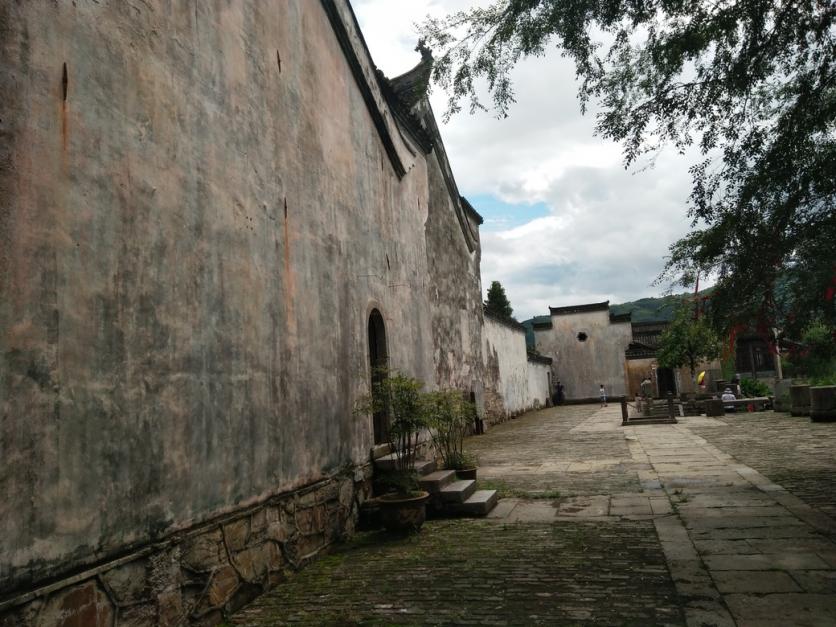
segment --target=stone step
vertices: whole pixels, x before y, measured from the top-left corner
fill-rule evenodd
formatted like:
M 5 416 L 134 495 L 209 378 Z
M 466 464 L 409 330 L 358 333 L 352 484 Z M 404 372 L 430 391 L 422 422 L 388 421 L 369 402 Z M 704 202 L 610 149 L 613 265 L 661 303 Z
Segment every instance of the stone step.
M 455 470 L 442 470 L 435 471 L 425 475 L 418 480 L 422 489 L 427 491 L 431 494 L 438 494 L 446 486 L 455 481 L 456 475 Z
M 436 462 L 432 460 L 416 460 L 415 465 L 415 469 L 418 475 L 425 476 L 430 474 L 435 471 L 436 467 Z
M 450 503 L 445 506 L 445 510 L 452 514 L 471 516 L 485 516 L 495 507 L 498 501 L 498 495 L 496 490 L 477 490 L 464 503 Z
M 394 471 L 397 467 L 397 453 L 392 453 L 378 458 L 374 460 L 374 464 L 377 469 L 383 471 Z M 415 460 L 415 470 L 420 475 L 426 475 L 432 473 L 435 469 L 436 466 L 435 461 L 429 460 Z
M 678 424 L 678 422 L 675 418 L 663 417 L 641 417 L 639 418 L 630 418 L 626 421 L 622 421 L 622 426 L 651 425 L 652 424 Z
M 463 503 L 473 495 L 476 489 L 476 480 L 456 480 L 441 488 L 439 492 L 440 499 L 445 503 Z

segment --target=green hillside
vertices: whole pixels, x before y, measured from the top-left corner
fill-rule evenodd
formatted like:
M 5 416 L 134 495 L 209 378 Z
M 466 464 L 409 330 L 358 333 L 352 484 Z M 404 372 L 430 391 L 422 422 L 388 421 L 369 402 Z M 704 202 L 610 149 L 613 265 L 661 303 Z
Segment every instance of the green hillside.
M 654 298 L 644 298 L 620 304 L 610 304 L 610 313 L 617 314 L 632 313 L 631 320 L 635 322 L 655 321 L 672 319 L 678 302 L 685 296 L 691 296 L 688 294 L 680 294 Z

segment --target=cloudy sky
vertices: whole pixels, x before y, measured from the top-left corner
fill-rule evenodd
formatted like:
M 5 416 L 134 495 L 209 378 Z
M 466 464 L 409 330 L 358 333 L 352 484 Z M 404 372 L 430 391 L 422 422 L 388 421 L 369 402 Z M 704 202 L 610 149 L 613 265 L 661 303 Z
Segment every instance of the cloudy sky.
M 668 245 L 687 231 L 686 202 L 690 187 L 687 162 L 672 151 L 660 154 L 651 168 L 645 163 L 624 170 L 620 146 L 593 135 L 594 107 L 583 117 L 579 111 L 573 65 L 555 51 L 544 58 L 524 60 L 513 75 L 517 102 L 506 119 L 498 120 L 491 114 L 459 114 L 447 124 L 440 124 L 447 97 L 440 89 L 433 90 L 432 101 L 459 189 L 486 219 L 481 231 L 483 289 L 496 279 L 504 285 L 518 320 L 548 313 L 548 307 L 608 300 L 617 303 L 660 294 L 665 286 L 651 285 L 663 267 Z M 352 0 L 355 11 L 376 64 L 390 77 L 407 71 L 419 61 L 414 24 L 428 14 L 440 15 L 472 4 L 475 0 Z

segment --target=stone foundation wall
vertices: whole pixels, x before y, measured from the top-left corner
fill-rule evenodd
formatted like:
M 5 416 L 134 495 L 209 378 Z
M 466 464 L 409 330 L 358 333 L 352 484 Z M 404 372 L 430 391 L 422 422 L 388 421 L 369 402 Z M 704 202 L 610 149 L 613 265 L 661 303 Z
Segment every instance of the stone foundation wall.
M 274 496 L 265 502 L 192 529 L 172 535 L 166 540 L 23 595 L 0 602 L 0 627 L 43 627 L 76 625 L 86 627 L 142 625 L 214 625 L 258 595 L 284 581 L 291 572 L 299 569 L 336 540 L 353 533 L 361 505 L 370 494 L 371 466 L 346 471 L 293 492 Z

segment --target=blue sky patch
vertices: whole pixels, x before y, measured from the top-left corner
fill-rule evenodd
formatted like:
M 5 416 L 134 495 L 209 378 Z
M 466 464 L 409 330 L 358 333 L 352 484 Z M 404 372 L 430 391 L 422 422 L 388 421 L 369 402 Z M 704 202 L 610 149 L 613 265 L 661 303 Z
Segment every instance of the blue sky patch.
M 550 214 L 549 206 L 541 202 L 532 204 L 526 203 L 508 203 L 490 194 L 482 194 L 478 195 L 465 195 L 471 205 L 484 217 L 484 223 L 479 230 L 486 231 L 504 231 L 525 224 L 537 218 L 544 217 Z

